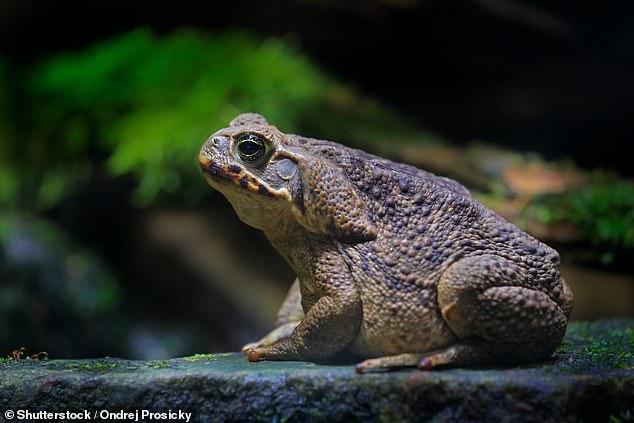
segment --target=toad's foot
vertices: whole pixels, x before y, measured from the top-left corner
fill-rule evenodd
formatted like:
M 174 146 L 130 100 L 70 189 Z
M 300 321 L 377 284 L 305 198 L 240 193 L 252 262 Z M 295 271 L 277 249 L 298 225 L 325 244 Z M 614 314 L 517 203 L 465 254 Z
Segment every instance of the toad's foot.
M 405 367 L 417 367 L 421 370 L 430 370 L 445 366 L 465 364 L 474 364 L 474 360 L 483 354 L 487 358 L 484 351 L 482 351 L 478 348 L 460 343 L 446 348 L 422 353 L 407 353 L 370 359 L 363 361 L 355 366 L 356 373 L 362 373 L 367 370 L 386 369 L 390 370 Z
M 404 367 L 416 367 L 421 370 L 433 370 L 444 367 L 451 367 L 484 364 L 506 364 L 520 362 L 529 362 L 542 360 L 548 357 L 552 349 L 551 345 L 540 343 L 496 343 L 477 338 L 469 338 L 457 342 L 447 347 L 423 353 L 409 353 L 382 357 L 366 360 L 356 365 L 355 369 L 357 373 L 362 373 L 367 370 L 378 369 L 394 369 Z
M 428 356 L 428 353 L 406 353 L 402 354 L 387 356 L 366 360 L 355 365 L 355 371 L 359 374 L 371 369 L 395 369 L 405 367 L 414 367 L 423 359 Z
M 246 344 L 241 348 L 241 352 L 249 357 L 250 352 L 258 348 L 270 346 L 279 341 L 290 336 L 295 328 L 300 322 L 298 321 L 284 323 L 273 330 L 268 334 L 258 341 Z M 258 361 L 256 360 L 249 360 L 252 361 Z

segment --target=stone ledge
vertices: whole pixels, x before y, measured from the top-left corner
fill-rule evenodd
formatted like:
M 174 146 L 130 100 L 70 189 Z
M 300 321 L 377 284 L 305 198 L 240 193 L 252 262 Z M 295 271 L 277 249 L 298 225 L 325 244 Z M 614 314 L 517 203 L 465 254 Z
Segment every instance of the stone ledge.
M 564 343 L 550 362 L 521 367 L 456 369 L 428 372 L 407 370 L 356 375 L 352 365 L 317 364 L 305 362 L 270 362 L 250 363 L 239 353 L 213 354 L 161 361 L 133 361 L 109 358 L 93 360 L 8 361 L 0 364 L 0 421 L 6 410 L 28 409 L 53 411 L 146 410 L 156 411 L 179 410 L 193 413 L 192 422 L 235 421 L 509 421 L 607 421 L 612 417 L 624 422 L 634 418 L 634 320 L 606 320 L 595 322 L 575 322 L 570 326 Z

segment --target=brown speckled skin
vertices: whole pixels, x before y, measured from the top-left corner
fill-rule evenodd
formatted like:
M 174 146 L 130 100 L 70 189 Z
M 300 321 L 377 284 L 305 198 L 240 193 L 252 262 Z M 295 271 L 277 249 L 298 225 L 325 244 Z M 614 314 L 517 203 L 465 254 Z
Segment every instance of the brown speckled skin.
M 559 254 L 482 205 L 458 182 L 328 141 L 283 134 L 257 114 L 243 114 L 209 138 L 200 152 L 200 163 L 209 184 L 224 194 L 244 222 L 262 230 L 298 275 L 280 312 L 277 328 L 261 340 L 243 347 L 250 360 L 324 359 L 347 347 L 367 359 L 356 369 L 417 365 L 425 369 L 443 365 L 532 361 L 548 357 L 561 342 L 572 306 L 572 294 L 559 275 Z M 236 150 L 236 138 L 245 133 L 256 134 L 267 141 L 268 155 L 255 165 L 242 161 Z

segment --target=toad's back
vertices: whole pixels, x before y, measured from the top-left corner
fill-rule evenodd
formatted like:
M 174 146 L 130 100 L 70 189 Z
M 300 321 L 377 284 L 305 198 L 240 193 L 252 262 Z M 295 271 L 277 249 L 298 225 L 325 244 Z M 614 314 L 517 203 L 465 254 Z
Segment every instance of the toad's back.
M 338 164 L 359 191 L 378 229 L 377 238 L 362 244 L 340 245 L 348 266 L 361 286 L 364 318 L 356 348 L 370 355 L 393 354 L 407 349 L 430 350 L 446 344 L 454 335 L 444 320 L 437 306 L 437 286 L 444 271 L 455 262 L 466 257 L 494 255 L 507 260 L 506 272 L 513 274 L 519 286 L 542 291 L 555 302 L 563 300 L 562 283 L 559 273 L 559 256 L 556 251 L 517 228 L 474 199 L 466 188 L 455 181 L 406 165 L 326 141 L 301 138 L 298 144 L 310 146 L 312 152 Z

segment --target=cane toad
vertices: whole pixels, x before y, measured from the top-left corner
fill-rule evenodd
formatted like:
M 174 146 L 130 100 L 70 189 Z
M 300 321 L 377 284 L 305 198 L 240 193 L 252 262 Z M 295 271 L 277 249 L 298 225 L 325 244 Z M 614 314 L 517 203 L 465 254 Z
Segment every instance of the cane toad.
M 416 366 L 422 369 L 473 364 L 535 361 L 549 357 L 562 340 L 572 306 L 572 293 L 560 275 L 558 253 L 494 213 L 472 197 L 466 188 L 450 179 L 335 143 L 281 132 L 258 114 L 241 114 L 205 142 L 198 158 L 208 183 L 228 198 L 242 222 L 262 230 L 297 275 L 278 314 L 276 328 L 263 338 L 242 348 L 249 360 L 316 360 L 328 358 L 346 348 L 366 359 L 355 366 L 358 373 L 368 369 Z

